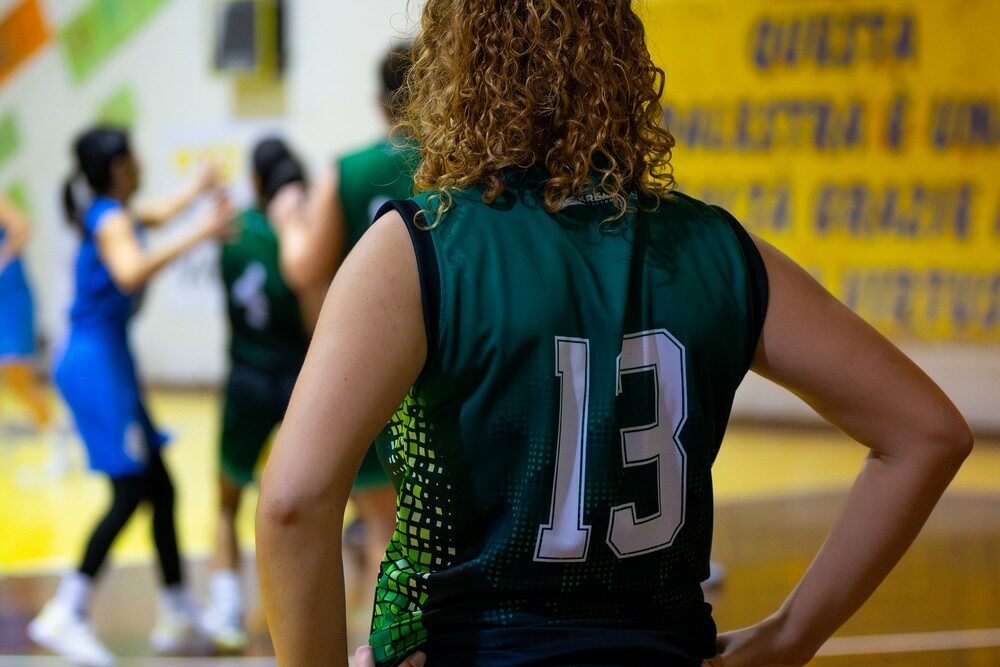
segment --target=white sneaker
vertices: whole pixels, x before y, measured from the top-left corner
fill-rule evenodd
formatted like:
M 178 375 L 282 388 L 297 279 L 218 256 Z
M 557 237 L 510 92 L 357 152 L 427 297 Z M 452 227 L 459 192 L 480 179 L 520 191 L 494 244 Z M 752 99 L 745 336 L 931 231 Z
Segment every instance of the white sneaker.
M 213 573 L 209 582 L 209 600 L 201 620 L 201 628 L 218 649 L 230 652 L 242 651 L 247 646 L 247 635 L 243 620 L 243 609 L 241 583 L 237 575 L 233 572 L 224 570 Z
M 46 605 L 38 616 L 27 625 L 27 633 L 31 640 L 43 647 L 66 658 L 72 662 L 89 667 L 113 667 L 116 657 L 100 642 L 86 618 L 75 613 L 66 605 L 53 600 Z
M 243 624 L 241 614 L 228 614 L 210 608 L 203 617 L 203 629 L 217 649 L 229 652 L 238 652 L 244 650 L 248 641 L 247 634 Z
M 157 618 L 154 627 L 149 636 L 149 641 L 153 650 L 158 653 L 173 653 L 194 647 L 200 635 L 199 619 L 197 610 L 192 608 L 179 608 L 161 600 L 158 605 Z

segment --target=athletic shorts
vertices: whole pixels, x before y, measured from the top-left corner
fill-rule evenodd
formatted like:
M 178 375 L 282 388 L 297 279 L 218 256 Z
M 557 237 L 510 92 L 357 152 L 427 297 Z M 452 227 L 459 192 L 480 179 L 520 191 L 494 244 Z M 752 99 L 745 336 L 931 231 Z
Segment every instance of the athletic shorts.
M 281 421 L 287 408 L 299 369 L 276 371 L 262 369 L 247 364 L 233 363 L 226 385 L 220 441 L 221 471 L 231 481 L 242 487 L 253 481 L 256 464 L 276 427 Z
M 234 363 L 227 382 L 223 412 L 220 454 L 221 470 L 228 479 L 239 486 L 244 486 L 252 482 L 258 460 L 274 431 L 284 417 L 297 376 L 297 372 L 271 371 L 244 364 Z M 354 487 L 354 491 L 390 484 L 372 444 L 363 460 Z
M 87 451 L 90 468 L 116 478 L 146 472 L 149 452 L 159 450 L 169 439 L 154 426 L 147 411 L 126 336 L 123 331 L 98 327 L 91 329 L 72 332 L 54 373 L 55 382 L 73 416 L 76 427 Z

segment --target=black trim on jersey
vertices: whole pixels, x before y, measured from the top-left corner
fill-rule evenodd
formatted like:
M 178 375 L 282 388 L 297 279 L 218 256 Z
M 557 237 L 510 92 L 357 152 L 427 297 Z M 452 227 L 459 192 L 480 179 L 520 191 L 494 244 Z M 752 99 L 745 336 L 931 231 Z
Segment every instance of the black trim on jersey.
M 711 207 L 729 224 L 737 238 L 747 266 L 751 288 L 752 310 L 750 314 L 752 330 L 752 344 L 750 349 L 751 361 L 758 344 L 768 309 L 769 293 L 769 286 L 767 273 L 763 260 L 757 247 L 749 234 L 734 216 L 720 206 Z
M 416 257 L 421 292 L 425 329 L 427 340 L 427 357 L 429 360 L 436 350 L 438 338 L 439 317 L 441 308 L 440 276 L 435 247 L 430 232 L 416 227 L 414 218 L 421 208 L 412 200 L 390 200 L 381 206 L 374 219 L 378 219 L 390 210 L 396 210 L 403 219 L 410 236 Z

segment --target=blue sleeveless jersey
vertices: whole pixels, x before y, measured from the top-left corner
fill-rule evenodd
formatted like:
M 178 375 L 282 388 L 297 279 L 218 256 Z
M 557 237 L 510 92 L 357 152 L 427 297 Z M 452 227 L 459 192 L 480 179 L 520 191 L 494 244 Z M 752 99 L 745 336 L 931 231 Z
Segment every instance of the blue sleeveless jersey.
M 84 236 L 81 243 L 75 269 L 76 293 L 70 314 L 71 328 L 91 327 L 110 328 L 124 330 L 134 308 L 135 298 L 120 291 L 114 283 L 108 269 L 99 256 L 96 239 L 96 233 L 106 214 L 121 208 L 119 203 L 109 198 L 99 197 L 93 203 L 86 213 L 84 221 Z
M 16 360 L 32 355 L 35 351 L 34 334 L 34 311 L 32 299 L 20 257 L 15 257 L 5 266 L 0 268 L 0 363 Z M 5 230 L 0 226 L 0 247 L 4 244 L 6 236 Z
M 63 354 L 55 370 L 55 380 L 74 417 L 77 429 L 86 447 L 91 468 L 114 477 L 143 473 L 150 451 L 159 449 L 168 439 L 154 427 L 146 409 L 127 335 L 127 325 L 136 306 L 138 297 L 124 293 L 115 284 L 99 253 L 96 236 L 109 214 L 121 209 L 121 203 L 99 196 L 85 214 L 83 235 L 76 264 L 75 298 L 70 312 L 70 334 Z

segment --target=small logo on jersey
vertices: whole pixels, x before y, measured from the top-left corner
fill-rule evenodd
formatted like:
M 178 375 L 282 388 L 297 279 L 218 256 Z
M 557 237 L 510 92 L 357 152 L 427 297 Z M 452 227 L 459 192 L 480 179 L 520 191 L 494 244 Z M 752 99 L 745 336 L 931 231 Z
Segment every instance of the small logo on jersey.
M 245 311 L 245 318 L 250 327 L 257 329 L 265 329 L 269 322 L 270 311 L 269 302 L 264 290 L 267 278 L 267 270 L 261 263 L 255 262 L 248 265 L 239 279 L 234 282 L 232 289 L 233 301 L 243 307 Z
M 603 203 L 612 200 L 614 196 L 599 192 L 591 192 L 575 197 L 568 197 L 563 204 L 562 208 L 566 208 L 570 206 L 583 205 L 594 205 Z M 634 192 L 630 192 L 628 198 L 630 203 L 637 201 L 637 194 Z

